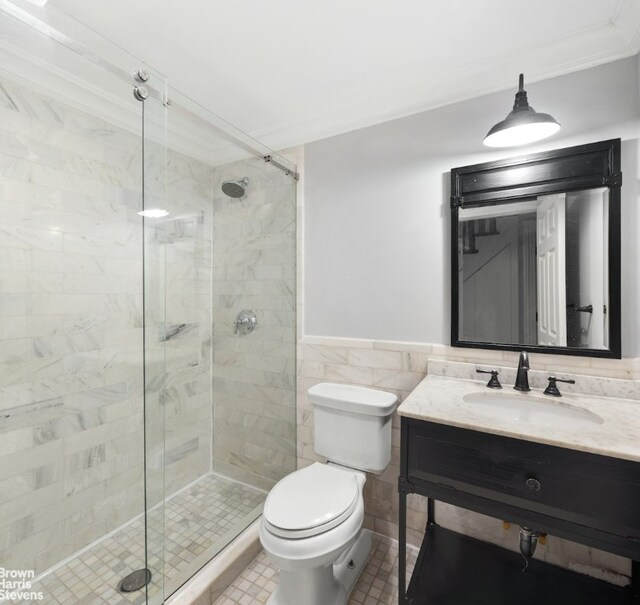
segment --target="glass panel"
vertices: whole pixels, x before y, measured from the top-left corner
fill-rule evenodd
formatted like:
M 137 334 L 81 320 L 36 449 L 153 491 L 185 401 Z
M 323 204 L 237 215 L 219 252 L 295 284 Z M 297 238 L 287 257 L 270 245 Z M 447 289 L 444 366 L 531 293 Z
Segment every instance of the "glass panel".
M 168 114 L 168 205 L 174 224 L 174 235 L 167 243 L 167 325 L 173 335 L 167 343 L 166 448 L 165 596 L 172 593 L 260 515 L 268 488 L 295 468 L 295 326 L 296 190 L 293 164 L 269 151 L 271 162 L 266 162 L 258 151 L 250 154 L 236 130 L 175 91 L 169 92 L 173 103 Z M 255 312 L 256 326 L 250 333 L 234 323 L 241 311 Z M 274 161 L 285 167 L 284 171 L 273 165 Z
M 145 588 L 126 595 L 117 591 L 118 583 L 129 573 L 145 567 L 144 342 L 142 182 L 142 104 L 134 99 L 131 73 L 144 65 L 128 56 L 125 69 L 112 69 L 34 16 L 5 1 L 0 2 L 0 204 L 3 218 L 0 233 L 0 531 L 0 567 L 25 570 L 32 575 L 30 591 L 40 593 L 45 604 L 88 602 L 93 604 L 145 602 Z M 155 136 L 160 166 L 164 166 L 162 134 Z M 162 580 L 162 565 L 156 563 L 158 578 Z M 56 10 L 47 10 L 47 17 L 55 18 Z M 160 174 L 156 191 L 163 186 Z
M 147 586 L 147 603 L 152 604 L 162 603 L 164 596 L 164 538 L 165 434 L 166 346 L 171 336 L 166 313 L 166 287 L 167 243 L 171 237 L 173 217 L 168 208 L 166 196 L 166 108 L 163 102 L 165 94 L 163 77 L 147 70 L 148 81 L 138 85 L 144 92 L 153 87 L 160 92 L 160 97 L 150 97 L 140 103 L 142 110 L 143 224 L 144 282 L 144 443 L 145 451 L 146 567 L 151 575 L 151 581 Z

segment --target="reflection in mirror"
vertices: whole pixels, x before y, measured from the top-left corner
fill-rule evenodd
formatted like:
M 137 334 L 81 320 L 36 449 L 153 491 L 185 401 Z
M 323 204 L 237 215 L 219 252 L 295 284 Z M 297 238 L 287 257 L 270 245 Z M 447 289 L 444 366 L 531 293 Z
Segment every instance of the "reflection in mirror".
M 609 328 L 607 310 L 609 304 L 608 277 L 609 188 L 598 188 L 526 198 L 508 202 L 484 203 L 480 206 L 460 208 L 458 219 L 458 281 L 459 305 L 458 338 L 463 341 L 594 349 L 609 349 Z

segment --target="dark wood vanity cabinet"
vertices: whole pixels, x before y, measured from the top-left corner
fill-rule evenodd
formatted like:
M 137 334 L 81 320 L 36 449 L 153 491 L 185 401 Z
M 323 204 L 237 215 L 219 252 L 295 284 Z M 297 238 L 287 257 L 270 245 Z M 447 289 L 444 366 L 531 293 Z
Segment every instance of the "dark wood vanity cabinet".
M 405 595 L 404 571 L 400 571 L 399 591 L 401 604 L 464 604 L 463 594 L 448 598 L 445 590 L 438 586 L 444 574 L 456 568 L 457 582 L 485 582 L 492 573 L 496 573 L 496 594 L 486 595 L 487 603 L 543 603 L 550 605 L 557 596 L 559 603 L 605 605 L 621 603 L 640 603 L 637 562 L 633 564 L 633 587 L 623 589 L 533 560 L 528 577 L 520 572 L 524 559 L 518 554 L 438 528 L 435 518 L 433 501 L 438 500 L 620 555 L 636 561 L 640 560 L 640 463 L 403 417 L 401 421 L 400 516 L 400 560 L 403 568 L 406 540 L 406 496 L 414 492 L 428 497 L 428 529 L 409 588 Z M 438 565 L 437 578 L 429 580 L 429 565 Z M 465 605 L 485 603 L 476 590 L 476 598 Z M 494 557 L 496 570 L 487 562 Z M 516 591 L 511 596 L 503 591 Z M 485 560 L 478 566 L 478 557 Z M 510 577 L 509 564 L 514 568 Z

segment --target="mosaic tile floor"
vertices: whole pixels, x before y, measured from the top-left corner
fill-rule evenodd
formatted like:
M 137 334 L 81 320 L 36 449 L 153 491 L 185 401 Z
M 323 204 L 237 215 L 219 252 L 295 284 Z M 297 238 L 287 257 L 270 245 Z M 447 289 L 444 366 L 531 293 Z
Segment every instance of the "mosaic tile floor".
M 369 562 L 360 577 L 350 596 L 349 605 L 387 605 L 397 603 L 397 584 L 398 546 L 396 541 L 373 533 L 373 544 Z M 214 603 L 214 605 L 263 605 L 277 586 L 278 573 L 270 563 L 266 554 L 262 551 Z M 407 578 L 412 573 L 419 549 L 412 547 L 407 547 Z
M 169 594 L 185 581 L 232 539 L 234 535 L 260 514 L 267 493 L 216 475 L 208 475 L 167 500 L 164 510 L 165 590 Z M 117 592 L 116 587 L 124 575 L 144 566 L 144 518 L 137 518 L 123 528 L 101 541 L 33 584 L 30 590 L 44 593 L 41 600 L 9 601 L 23 605 L 141 605 L 145 603 L 145 590 L 125 594 Z M 158 573 L 154 577 L 150 586 L 150 602 L 162 602 L 159 598 L 162 576 Z M 150 534 L 156 525 L 161 530 L 162 512 L 159 508 L 152 512 Z M 157 552 L 150 560 L 151 569 L 160 569 L 161 562 Z M 151 544 L 156 544 L 159 552 L 162 543 L 151 535 Z

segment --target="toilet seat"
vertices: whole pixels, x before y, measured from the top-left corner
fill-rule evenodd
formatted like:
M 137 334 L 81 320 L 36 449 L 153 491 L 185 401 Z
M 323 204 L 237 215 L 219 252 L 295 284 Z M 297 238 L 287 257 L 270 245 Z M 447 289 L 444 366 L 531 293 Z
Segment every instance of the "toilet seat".
M 324 464 L 315 463 L 310 466 L 290 474 L 277 483 L 268 495 L 264 508 L 263 521 L 269 532 L 278 536 L 292 539 L 316 536 L 336 527 L 349 518 L 357 506 L 360 492 L 360 484 L 357 478 L 357 474 Z

